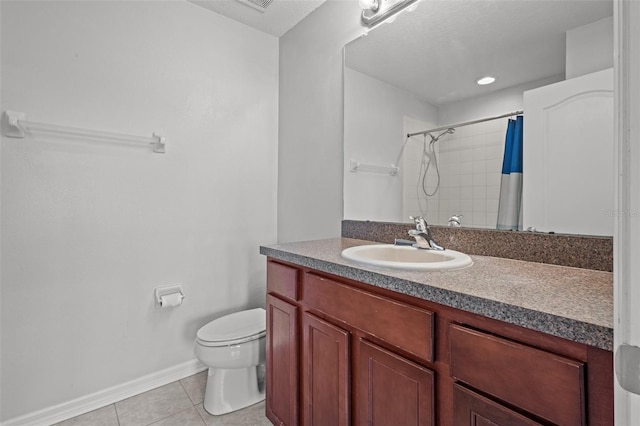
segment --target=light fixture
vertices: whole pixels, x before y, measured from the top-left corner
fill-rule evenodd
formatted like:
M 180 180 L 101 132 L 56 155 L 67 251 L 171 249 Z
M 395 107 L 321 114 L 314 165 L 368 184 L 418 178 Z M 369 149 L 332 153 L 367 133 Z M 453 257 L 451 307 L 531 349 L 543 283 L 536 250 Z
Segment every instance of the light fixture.
M 363 24 L 370 27 L 384 20 L 406 8 L 418 0 L 359 0 L 359 4 L 363 9 L 361 17 Z
M 267 7 L 271 5 L 273 1 L 274 0 L 237 0 L 237 1 L 258 11 L 263 13 L 266 11 Z
M 489 76 L 485 76 L 485 77 L 479 79 L 477 82 L 478 85 L 487 85 L 492 83 L 495 82 L 496 79 L 493 77 Z
M 359 5 L 362 9 L 369 10 L 375 12 L 378 10 L 379 6 L 379 1 L 377 0 L 359 0 Z

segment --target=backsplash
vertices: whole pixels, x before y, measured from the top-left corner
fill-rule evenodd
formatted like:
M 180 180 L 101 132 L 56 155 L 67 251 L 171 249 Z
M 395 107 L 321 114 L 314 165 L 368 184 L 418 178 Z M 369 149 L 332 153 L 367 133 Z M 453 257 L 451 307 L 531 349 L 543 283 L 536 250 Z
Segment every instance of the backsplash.
M 447 248 L 473 255 L 481 255 L 588 269 L 613 272 L 613 237 L 607 237 L 538 233 L 466 228 L 456 228 L 440 226 L 431 226 L 432 235 L 437 243 Z M 396 238 L 410 239 L 406 232 L 414 226 L 408 223 L 390 223 L 366 221 L 342 220 L 342 237 L 360 239 L 385 243 L 393 243 Z

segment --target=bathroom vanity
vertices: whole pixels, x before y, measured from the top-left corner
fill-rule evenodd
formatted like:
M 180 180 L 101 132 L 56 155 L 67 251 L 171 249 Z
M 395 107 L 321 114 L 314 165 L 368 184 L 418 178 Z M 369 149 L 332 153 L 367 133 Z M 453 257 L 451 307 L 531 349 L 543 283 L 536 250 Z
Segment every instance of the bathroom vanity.
M 267 256 L 267 416 L 274 424 L 293 425 L 613 425 L 612 294 L 612 273 L 475 255 L 473 265 L 465 269 L 439 272 L 412 272 L 362 267 L 340 258 L 342 249 L 373 242 L 346 238 L 326 240 L 261 247 L 261 253 Z

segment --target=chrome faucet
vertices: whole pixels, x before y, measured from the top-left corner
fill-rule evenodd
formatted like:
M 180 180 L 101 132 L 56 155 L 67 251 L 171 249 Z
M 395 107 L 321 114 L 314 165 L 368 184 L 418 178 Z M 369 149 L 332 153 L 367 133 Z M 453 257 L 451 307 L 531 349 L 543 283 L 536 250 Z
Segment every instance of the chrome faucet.
M 413 220 L 417 229 L 412 229 L 407 232 L 414 238 L 416 242 L 413 246 L 419 248 L 423 249 L 440 250 L 444 250 L 444 248 L 436 243 L 433 238 L 429 226 L 424 218 L 421 216 L 416 217 L 410 216 L 409 218 Z

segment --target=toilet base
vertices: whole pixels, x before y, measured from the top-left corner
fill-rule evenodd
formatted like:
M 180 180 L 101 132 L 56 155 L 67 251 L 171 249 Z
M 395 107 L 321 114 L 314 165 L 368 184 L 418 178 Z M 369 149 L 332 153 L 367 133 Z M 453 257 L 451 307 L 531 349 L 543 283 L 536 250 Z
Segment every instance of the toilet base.
M 256 365 L 248 368 L 232 369 L 210 368 L 209 367 L 204 402 L 204 407 L 207 412 L 213 415 L 220 415 L 229 413 L 263 401 L 265 399 L 264 386 L 259 383 Z

